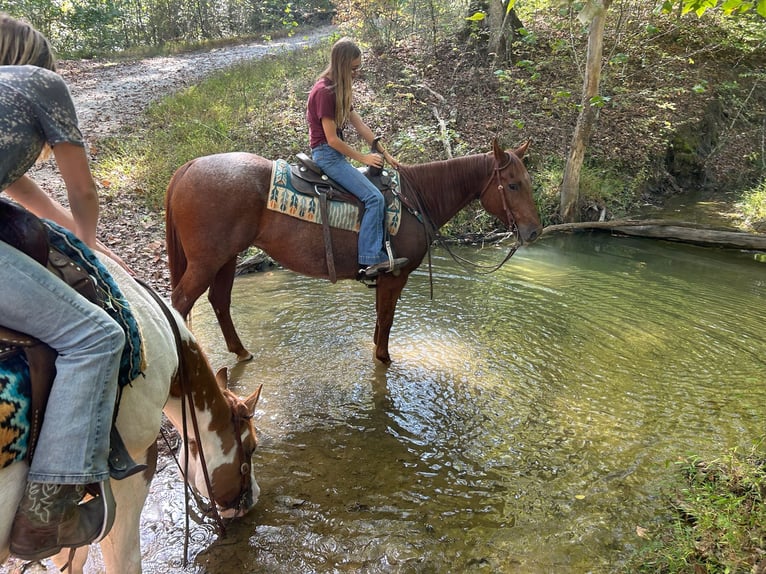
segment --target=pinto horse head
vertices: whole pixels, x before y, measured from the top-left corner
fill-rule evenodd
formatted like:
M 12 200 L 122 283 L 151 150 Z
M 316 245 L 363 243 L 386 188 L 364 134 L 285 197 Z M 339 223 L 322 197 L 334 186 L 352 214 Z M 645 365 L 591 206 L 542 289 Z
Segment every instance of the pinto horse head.
M 181 448 L 180 464 L 188 483 L 200 494 L 214 503 L 223 518 L 241 517 L 254 507 L 260 493 L 252 465 L 252 457 L 257 445 L 257 441 L 253 418 L 255 409 L 260 396 L 261 385 L 244 400 L 228 389 L 227 369 L 223 368 L 214 375 L 210 366 L 195 341 L 187 339 L 182 344 L 182 359 L 186 366 L 179 374 L 189 379 L 185 383 L 198 422 L 199 436 L 189 419 L 193 416 L 187 405 L 186 439 L 189 448 Z M 180 407 L 174 414 L 168 415 L 179 430 L 183 425 Z M 183 385 L 173 385 L 172 396 L 183 393 Z
M 495 165 L 491 179 L 480 195 L 481 204 L 487 211 L 504 223 L 509 230 L 515 231 L 519 244 L 532 243 L 542 234 L 542 228 L 533 197 L 531 179 L 522 160 L 529 146 L 529 140 L 514 150 L 502 150 L 496 138 L 493 142 L 493 151 L 487 154 L 492 156 Z

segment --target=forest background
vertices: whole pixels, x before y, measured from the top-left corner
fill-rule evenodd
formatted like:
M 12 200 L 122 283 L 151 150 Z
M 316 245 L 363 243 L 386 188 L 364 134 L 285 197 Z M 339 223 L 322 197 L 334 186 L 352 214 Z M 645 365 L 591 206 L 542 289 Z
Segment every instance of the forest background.
M 373 129 L 385 135 L 388 146 L 402 162 L 415 163 L 486 151 L 496 135 L 507 147 L 532 139 L 527 165 L 533 176 L 537 201 L 545 224 L 650 214 L 671 196 L 690 195 L 713 206 L 715 222 L 757 232 L 766 229 L 766 2 L 685 0 L 680 3 L 600 0 L 584 3 L 549 0 L 464 0 L 441 2 L 430 0 L 311 0 L 301 4 L 276 0 L 8 0 L 4 10 L 27 19 L 48 35 L 61 57 L 135 56 L 297 32 L 302 27 L 334 21 L 363 44 L 367 52 L 356 104 Z M 242 68 L 204 102 L 171 104 L 150 111 L 149 140 L 146 129 L 120 135 L 107 150 L 102 178 L 139 191 L 157 208 L 173 170 L 194 156 L 223 151 L 250 150 L 268 157 L 289 157 L 308 148 L 303 116 L 305 94 L 326 61 L 326 50 L 317 50 L 277 67 Z M 493 224 L 476 208 L 452 223 L 452 233 L 486 233 Z M 262 77 L 271 75 L 269 83 L 256 87 Z M 163 138 L 173 124 L 181 130 Z

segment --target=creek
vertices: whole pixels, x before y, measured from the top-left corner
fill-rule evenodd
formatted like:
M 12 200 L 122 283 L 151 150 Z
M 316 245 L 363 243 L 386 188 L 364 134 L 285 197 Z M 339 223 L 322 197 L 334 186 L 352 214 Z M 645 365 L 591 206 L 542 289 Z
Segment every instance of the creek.
M 606 572 L 619 567 L 621 557 L 641 541 L 636 533 L 669 513 L 661 487 L 679 473 L 676 462 L 690 454 L 713 458 L 734 447 L 749 448 L 766 429 L 766 342 L 763 335 L 763 310 L 766 306 L 766 267 L 755 256 L 653 241 L 586 234 L 549 238 L 521 251 L 500 271 L 486 276 L 460 267 L 442 249 L 434 253 L 432 301 L 426 264 L 413 274 L 399 304 L 391 341 L 392 365 L 387 369 L 372 363 L 373 292 L 353 282 L 331 284 L 278 270 L 236 280 L 232 312 L 241 335 L 257 359 L 231 369 L 241 396 L 262 382 L 264 389 L 256 419 L 261 442 L 256 459 L 263 494 L 255 513 L 232 525 L 228 535 L 195 557 L 199 572 L 585 572 Z M 232 365 L 207 301 L 200 301 L 194 311 L 193 326 L 215 366 Z M 484 266 L 498 261 L 504 252 L 494 248 L 460 248 L 458 253 Z
M 576 573 L 618 571 L 623 557 L 643 541 L 638 533 L 670 515 L 666 486 L 681 475 L 678 461 L 690 455 L 715 459 L 731 448 L 749 449 L 766 429 L 766 343 L 763 326 L 766 303 L 766 261 L 752 254 L 596 234 L 552 236 L 518 252 L 501 270 L 489 275 L 461 268 L 440 248 L 434 252 L 432 301 L 426 264 L 412 275 L 400 301 L 391 339 L 392 366 L 384 368 L 373 363 L 374 293 L 358 283 L 312 280 L 281 269 L 238 278 L 233 291 L 233 315 L 243 341 L 257 359 L 238 365 L 227 351 L 206 299 L 195 306 L 191 325 L 215 367 L 229 366 L 236 393 L 246 395 L 259 384 L 265 385 L 255 417 L 261 443 L 254 458 L 262 494 L 253 513 L 228 525 L 226 535 L 218 538 L 209 522 L 191 522 L 190 565 L 182 567 L 184 530 L 183 493 L 175 468 L 168 461 L 155 480 L 141 522 L 145 573 L 246 573 Z M 480 265 L 496 264 L 504 255 L 502 248 L 457 248 L 458 253 Z

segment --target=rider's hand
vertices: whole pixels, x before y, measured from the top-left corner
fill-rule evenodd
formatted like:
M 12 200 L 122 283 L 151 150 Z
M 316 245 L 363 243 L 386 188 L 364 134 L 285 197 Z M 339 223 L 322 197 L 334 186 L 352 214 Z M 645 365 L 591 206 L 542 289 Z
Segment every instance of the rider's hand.
M 393 168 L 398 170 L 400 165 L 398 161 L 386 151 L 384 150 L 383 154 L 384 154 L 385 159 Z
M 384 157 L 377 153 L 372 153 L 364 155 L 364 161 L 365 165 L 378 168 L 382 168 L 384 164 Z

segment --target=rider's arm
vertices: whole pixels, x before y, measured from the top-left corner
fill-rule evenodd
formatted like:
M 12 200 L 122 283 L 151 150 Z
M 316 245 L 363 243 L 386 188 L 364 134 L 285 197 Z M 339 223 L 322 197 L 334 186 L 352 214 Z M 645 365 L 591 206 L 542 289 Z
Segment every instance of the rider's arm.
M 74 221 L 71 215 L 62 205 L 55 201 L 46 193 L 40 188 L 38 184 L 27 175 L 23 176 L 10 185 L 5 191 L 12 199 L 40 218 L 49 219 L 68 229 L 73 230 L 74 226 Z
M 366 124 L 361 117 L 356 111 L 352 110 L 349 117 L 349 121 L 363 139 L 371 146 L 372 146 L 375 136 L 370 128 Z M 399 163 L 394 157 L 390 155 L 379 139 L 378 144 L 378 149 L 383 155 L 386 161 L 395 168 L 398 169 Z
M 38 184 L 28 176 L 24 175 L 4 190 L 14 200 L 40 218 L 48 219 L 72 231 L 82 240 L 92 248 L 107 255 L 119 263 L 123 268 L 132 273 L 126 263 L 106 246 L 95 238 L 98 215 L 98 200 L 96 188 L 87 161 L 84 149 L 76 144 L 58 143 L 53 149 L 56 160 L 65 183 L 72 212 L 68 210 L 40 188 Z M 86 225 L 78 225 L 77 216 L 83 219 Z M 89 232 L 92 238 L 90 242 L 85 239 Z M 87 231 L 89 225 L 93 226 L 91 232 Z
M 14 200 L 39 217 L 49 219 L 72 231 L 88 246 L 94 247 L 96 243 L 96 230 L 99 206 L 96 186 L 90 172 L 84 148 L 78 145 L 62 142 L 54 146 L 53 150 L 56 161 L 66 186 L 70 208 L 70 212 L 41 189 L 37 183 L 25 175 L 9 186 L 6 191 Z
M 71 212 L 74 222 L 73 230 L 80 239 L 92 248 L 96 246 L 96 234 L 99 212 L 99 205 L 97 188 L 89 167 L 87 156 L 84 147 L 64 142 L 53 146 L 53 152 L 66 187 Z
M 369 166 L 379 167 L 383 167 L 383 158 L 378 154 L 371 153 L 369 154 L 364 154 L 356 150 L 341 139 L 337 134 L 337 124 L 333 118 L 325 116 L 321 119 L 324 133 L 328 144 L 335 150 L 349 158 Z M 352 125 L 356 126 L 352 121 Z

